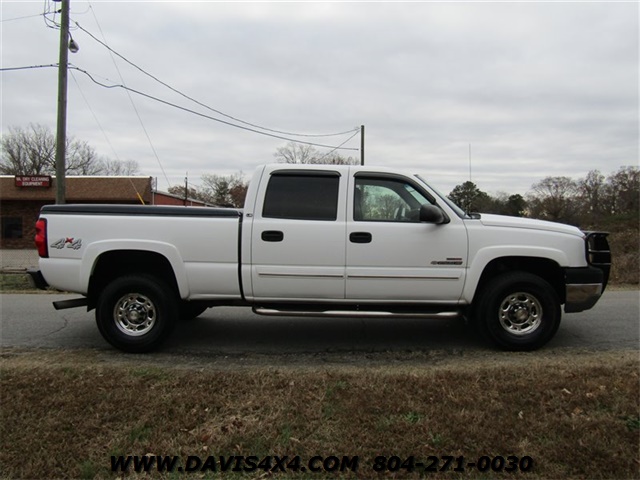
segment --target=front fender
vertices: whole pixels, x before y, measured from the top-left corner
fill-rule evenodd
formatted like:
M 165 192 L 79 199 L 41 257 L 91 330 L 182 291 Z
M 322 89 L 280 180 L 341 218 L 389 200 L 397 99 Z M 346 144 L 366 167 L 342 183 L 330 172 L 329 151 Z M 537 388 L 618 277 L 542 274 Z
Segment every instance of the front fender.
M 562 250 L 548 247 L 516 246 L 503 246 L 498 245 L 485 247 L 477 251 L 473 257 L 473 261 L 469 265 L 463 292 L 462 297 L 466 302 L 471 303 L 479 286 L 480 279 L 487 266 L 495 260 L 503 258 L 516 258 L 541 259 L 553 261 L 559 266 L 565 266 L 569 264 L 569 259 L 566 253 Z

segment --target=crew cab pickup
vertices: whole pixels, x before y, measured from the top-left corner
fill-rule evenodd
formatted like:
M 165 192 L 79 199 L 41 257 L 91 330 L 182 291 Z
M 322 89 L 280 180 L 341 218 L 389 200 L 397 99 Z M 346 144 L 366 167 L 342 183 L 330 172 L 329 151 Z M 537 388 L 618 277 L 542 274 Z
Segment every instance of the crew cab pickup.
M 579 312 L 594 306 L 606 287 L 611 261 L 606 232 L 583 232 L 572 226 L 529 219 L 491 215 L 467 214 L 418 176 L 399 171 L 365 166 L 299 165 L 274 164 L 258 167 L 250 183 L 244 209 L 119 205 L 44 205 L 36 225 L 36 245 L 40 255 L 39 269 L 30 273 L 38 286 L 80 293 L 82 298 L 53 303 L 56 308 L 84 307 L 95 309 L 97 325 L 106 341 L 126 352 L 144 352 L 157 348 L 181 319 L 194 317 L 213 306 L 250 306 L 257 314 L 301 316 L 374 316 L 437 318 L 463 316 L 502 349 L 533 350 L 551 340 L 560 325 L 561 312 Z

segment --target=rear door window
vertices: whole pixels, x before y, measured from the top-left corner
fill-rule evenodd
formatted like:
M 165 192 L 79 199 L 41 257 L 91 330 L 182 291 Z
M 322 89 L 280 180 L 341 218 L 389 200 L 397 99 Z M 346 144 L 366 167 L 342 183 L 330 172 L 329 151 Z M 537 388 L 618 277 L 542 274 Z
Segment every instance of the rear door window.
M 276 173 L 271 176 L 266 192 L 262 215 L 266 218 L 274 218 L 308 220 L 325 221 L 335 221 L 337 217 L 339 182 L 340 178 L 338 174 L 330 172 L 324 173 L 311 173 L 297 172 L 295 173 Z

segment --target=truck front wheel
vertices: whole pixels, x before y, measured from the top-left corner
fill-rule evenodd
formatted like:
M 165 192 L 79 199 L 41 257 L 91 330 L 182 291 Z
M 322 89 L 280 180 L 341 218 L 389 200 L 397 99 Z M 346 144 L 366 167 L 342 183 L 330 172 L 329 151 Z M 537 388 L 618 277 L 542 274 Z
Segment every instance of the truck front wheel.
M 561 307 L 557 294 L 550 284 L 540 277 L 524 272 L 511 272 L 492 279 L 482 292 L 476 313 L 476 320 L 487 337 L 504 349 L 518 351 L 534 350 L 543 346 L 555 335 L 561 321 Z
M 98 299 L 96 310 L 96 320 L 100 333 L 110 344 L 119 349 L 131 353 L 141 353 L 150 351 L 158 347 L 166 338 L 173 328 L 178 312 L 177 302 L 173 291 L 163 282 L 155 277 L 144 275 L 128 275 L 116 279 L 107 285 Z

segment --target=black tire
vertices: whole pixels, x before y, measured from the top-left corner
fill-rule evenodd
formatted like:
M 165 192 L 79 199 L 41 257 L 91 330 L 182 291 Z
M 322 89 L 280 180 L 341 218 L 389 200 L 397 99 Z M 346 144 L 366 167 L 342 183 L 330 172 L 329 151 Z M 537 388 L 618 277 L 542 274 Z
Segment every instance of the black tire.
M 475 311 L 475 320 L 485 336 L 503 349 L 515 351 L 529 351 L 537 349 L 546 344 L 557 332 L 561 319 L 561 308 L 560 301 L 553 287 L 543 279 L 535 275 L 524 272 L 510 272 L 492 279 L 480 294 L 479 302 Z
M 131 353 L 144 353 L 155 349 L 165 340 L 172 330 L 178 315 L 178 305 L 175 292 L 162 281 L 152 276 L 144 275 L 128 275 L 116 279 L 109 283 L 102 292 L 98 300 L 96 310 L 96 320 L 98 328 L 103 337 L 113 346 L 123 351 Z

